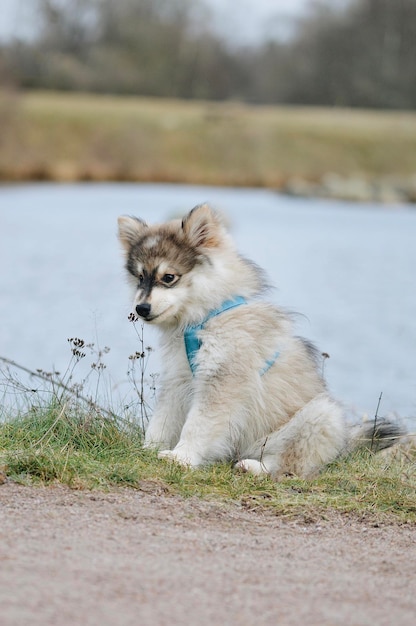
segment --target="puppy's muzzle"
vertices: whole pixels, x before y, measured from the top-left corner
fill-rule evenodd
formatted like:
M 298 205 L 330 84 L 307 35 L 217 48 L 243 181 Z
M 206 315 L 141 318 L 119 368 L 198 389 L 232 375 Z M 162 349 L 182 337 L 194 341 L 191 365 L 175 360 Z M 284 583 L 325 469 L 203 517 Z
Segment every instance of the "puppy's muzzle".
M 138 316 L 144 318 L 142 319 L 146 319 L 149 317 L 151 309 L 151 305 L 147 303 L 141 303 L 143 304 L 138 304 L 136 307 L 136 312 Z

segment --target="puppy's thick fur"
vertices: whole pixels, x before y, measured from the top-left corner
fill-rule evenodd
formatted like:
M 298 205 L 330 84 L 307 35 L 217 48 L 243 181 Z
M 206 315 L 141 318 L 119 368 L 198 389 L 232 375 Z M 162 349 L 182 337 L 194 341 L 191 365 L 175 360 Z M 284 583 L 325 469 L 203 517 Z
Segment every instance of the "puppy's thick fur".
M 353 443 L 340 406 L 330 396 L 319 373 L 316 351 L 311 345 L 293 334 L 291 320 L 283 311 L 260 298 L 266 287 L 262 270 L 239 255 L 219 216 L 205 204 L 192 210 L 184 219 L 153 226 L 131 217 L 119 217 L 119 238 L 125 250 L 127 268 L 135 292 L 134 305 L 137 315 L 160 329 L 163 354 L 162 385 L 156 409 L 147 428 L 144 445 L 159 449 L 159 455 L 193 467 L 218 461 L 233 461 L 243 470 L 277 476 L 288 473 L 309 477 L 346 450 L 366 438 L 373 440 L 376 433 L 388 445 L 400 434 L 392 425 L 382 425 L 374 434 L 372 426 L 355 434 Z M 206 320 L 196 332 L 201 346 L 196 353 L 192 372 L 185 348 L 184 333 L 188 327 L 200 324 Z M 209 318 L 210 312 L 237 296 L 243 297 L 247 302 Z

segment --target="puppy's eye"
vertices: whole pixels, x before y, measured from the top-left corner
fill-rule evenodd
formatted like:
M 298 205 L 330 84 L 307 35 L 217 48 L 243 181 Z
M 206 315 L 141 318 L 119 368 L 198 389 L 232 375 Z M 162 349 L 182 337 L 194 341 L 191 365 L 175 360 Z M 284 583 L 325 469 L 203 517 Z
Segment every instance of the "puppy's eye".
M 143 283 L 144 279 L 143 273 L 139 275 L 138 287 L 141 287 Z
M 177 280 L 177 276 L 176 276 L 173 274 L 166 274 L 162 277 L 161 281 L 163 284 L 168 285 L 172 284 Z

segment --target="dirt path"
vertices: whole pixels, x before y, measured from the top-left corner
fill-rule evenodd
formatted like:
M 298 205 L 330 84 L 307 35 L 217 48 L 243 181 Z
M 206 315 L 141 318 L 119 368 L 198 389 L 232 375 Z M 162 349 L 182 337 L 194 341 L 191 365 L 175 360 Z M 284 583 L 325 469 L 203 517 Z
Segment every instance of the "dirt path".
M 230 625 L 329 626 L 342 625 L 413 626 L 416 622 L 416 528 L 408 526 L 374 527 L 342 518 L 316 523 L 292 522 L 239 508 L 166 496 L 162 494 L 122 490 L 110 493 L 72 491 L 63 487 L 30 488 L 7 483 L 0 487 L 0 626 L 90 626 L 175 626 L 179 625 L 202 626 Z

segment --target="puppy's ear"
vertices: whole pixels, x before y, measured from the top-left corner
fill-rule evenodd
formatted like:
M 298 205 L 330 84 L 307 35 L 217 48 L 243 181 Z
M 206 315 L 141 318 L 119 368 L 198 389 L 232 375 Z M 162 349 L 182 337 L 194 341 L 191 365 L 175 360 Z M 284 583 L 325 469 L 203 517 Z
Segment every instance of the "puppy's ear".
M 217 247 L 220 241 L 221 221 L 219 217 L 206 203 L 195 207 L 182 221 L 182 228 L 185 235 L 188 240 L 194 248 L 205 247 Z
M 148 227 L 146 223 L 138 218 L 126 216 L 120 216 L 118 219 L 118 237 L 125 250 L 128 251 L 138 238 L 142 236 L 144 232 Z

